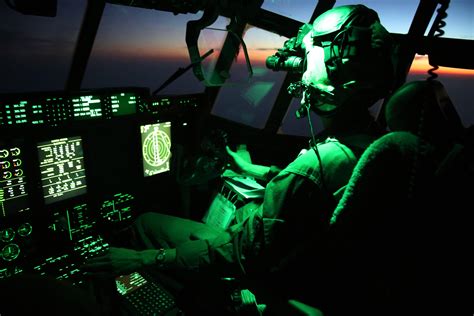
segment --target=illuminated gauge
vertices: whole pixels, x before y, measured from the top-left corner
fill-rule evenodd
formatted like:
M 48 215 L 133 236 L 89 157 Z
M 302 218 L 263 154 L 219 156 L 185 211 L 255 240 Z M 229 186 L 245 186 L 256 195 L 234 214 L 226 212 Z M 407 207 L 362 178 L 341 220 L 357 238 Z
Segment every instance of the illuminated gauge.
M 5 229 L 0 232 L 1 236 L 1 240 L 5 242 L 9 242 L 9 241 L 13 240 L 14 236 L 15 236 L 15 232 L 13 228 L 8 228 L 6 229 Z
M 10 162 L 8 161 L 1 161 L 0 163 L 1 169 L 8 169 L 10 166 Z
M 13 157 L 14 156 L 19 156 L 21 152 L 21 150 L 17 147 L 13 147 L 15 148 L 11 148 L 10 151 Z
M 10 276 L 10 274 L 7 268 L 3 268 L 5 269 L 0 269 L 0 280 L 6 278 Z
M 143 145 L 143 156 L 146 162 L 150 165 L 154 167 L 158 167 L 162 165 L 168 161 L 171 155 L 170 146 L 171 148 L 171 141 L 169 136 L 165 132 L 160 130 L 156 128 L 145 138 Z
M 20 236 L 25 237 L 30 235 L 32 231 L 32 225 L 28 223 L 22 223 L 24 224 L 20 225 L 17 231 Z
M 9 156 L 9 151 L 5 149 L 0 149 L 0 158 L 5 158 Z
M 12 261 L 18 258 L 18 257 L 20 253 L 20 247 L 16 244 L 7 244 L 9 245 L 5 245 L 2 250 L 1 253 L 2 258 L 6 261 Z
M 23 175 L 23 170 L 21 169 L 18 169 L 14 170 L 14 175 L 15 177 L 19 177 Z

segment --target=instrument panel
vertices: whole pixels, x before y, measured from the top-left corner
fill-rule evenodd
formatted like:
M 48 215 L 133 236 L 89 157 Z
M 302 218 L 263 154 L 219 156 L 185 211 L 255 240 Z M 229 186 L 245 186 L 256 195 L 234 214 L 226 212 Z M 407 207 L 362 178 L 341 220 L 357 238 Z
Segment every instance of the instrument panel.
M 171 192 L 176 184 L 173 174 L 176 162 L 175 149 L 186 142 L 186 136 L 195 112 L 201 108 L 206 99 L 202 95 L 176 96 L 150 96 L 148 88 L 132 87 L 77 91 L 73 92 L 53 91 L 25 93 L 0 94 L 0 278 L 26 272 L 51 275 L 62 278 L 70 276 L 78 277 L 77 267 L 81 260 L 99 253 L 108 247 L 107 236 L 131 223 L 140 212 L 177 200 Z
M 14 94 L 2 95 L 0 99 L 0 126 L 15 126 L 38 125 L 58 126 L 66 124 L 73 121 L 107 119 L 125 116 L 147 111 L 146 100 L 148 89 L 144 88 L 120 88 L 118 89 L 94 90 L 88 90 L 66 93 L 61 91 L 55 92 L 42 92 L 26 94 Z

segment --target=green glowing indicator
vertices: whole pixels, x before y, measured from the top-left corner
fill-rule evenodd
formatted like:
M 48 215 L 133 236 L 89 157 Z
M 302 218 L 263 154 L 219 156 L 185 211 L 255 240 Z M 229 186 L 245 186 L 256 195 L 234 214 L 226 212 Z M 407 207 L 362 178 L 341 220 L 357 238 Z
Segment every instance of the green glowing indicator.
M 161 123 L 145 125 L 141 126 L 142 151 L 144 176 L 149 176 L 168 171 L 170 170 L 171 146 L 171 122 L 165 122 Z
M 91 95 L 87 95 L 83 96 L 79 96 L 72 99 L 73 112 L 74 118 L 79 120 L 84 119 L 97 118 L 102 116 L 102 107 L 100 97 Z
M 26 179 L 23 164 L 22 150 L 17 146 L 7 146 L 4 148 L 0 148 L 0 222 L 2 222 L 2 218 L 28 210 L 28 195 L 26 189 Z
M 0 197 L 1 213 L 4 218 L 6 216 L 6 212 L 4 204 L 4 200 L 5 201 L 3 188 L 1 189 L 0 190 Z
M 137 100 L 137 96 L 133 93 L 119 93 L 110 97 L 112 112 L 112 116 L 117 116 L 128 115 L 136 113 Z

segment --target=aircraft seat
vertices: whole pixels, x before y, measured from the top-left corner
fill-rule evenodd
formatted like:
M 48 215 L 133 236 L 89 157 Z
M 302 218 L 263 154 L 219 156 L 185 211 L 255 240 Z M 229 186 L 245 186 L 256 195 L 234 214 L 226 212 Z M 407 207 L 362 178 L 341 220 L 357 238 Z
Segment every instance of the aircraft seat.
M 436 153 L 434 157 L 436 162 L 435 176 L 431 191 L 425 200 L 430 202 L 432 209 L 430 216 L 432 257 L 431 271 L 436 282 L 432 287 L 446 289 L 437 294 L 439 302 L 443 302 L 445 306 L 453 315 L 453 307 L 466 308 L 469 301 L 467 293 L 462 289 L 468 286 L 467 277 L 472 271 L 469 265 L 468 253 L 471 246 L 469 242 L 471 233 L 474 227 L 472 220 L 472 191 L 474 180 L 474 127 L 465 128 L 447 91 L 441 82 L 434 80 L 420 81 L 408 82 L 395 92 L 387 104 L 385 113 L 387 124 L 390 130 L 404 130 L 415 134 L 428 141 L 435 147 Z
M 470 227 L 466 208 L 461 205 L 466 202 L 468 190 L 465 184 L 473 181 L 473 151 L 464 145 L 465 129 L 443 85 L 438 80 L 409 82 L 396 91 L 387 102 L 385 115 L 390 132 L 372 143 L 362 155 L 331 220 L 331 226 L 328 257 L 328 273 L 332 276 L 328 283 L 329 297 L 335 297 L 334 301 L 327 301 L 331 314 L 342 315 L 352 312 L 362 312 L 367 315 L 427 314 L 431 312 L 452 311 L 468 302 L 462 290 L 469 269 L 467 265 L 467 233 Z M 462 171 L 464 180 L 471 180 L 462 184 L 457 179 Z
M 462 138 L 465 130 L 457 111 L 443 84 L 437 80 L 423 80 L 407 82 L 396 91 L 395 91 L 388 101 L 385 108 L 385 115 L 388 128 L 391 131 L 408 131 L 428 141 L 434 145 L 442 148 L 449 147 L 454 142 Z

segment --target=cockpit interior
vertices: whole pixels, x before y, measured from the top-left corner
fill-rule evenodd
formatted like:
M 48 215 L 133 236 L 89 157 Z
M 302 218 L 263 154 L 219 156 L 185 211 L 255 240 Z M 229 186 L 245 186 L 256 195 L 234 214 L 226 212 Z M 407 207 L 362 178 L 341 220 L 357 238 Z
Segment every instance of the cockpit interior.
M 426 194 L 408 211 L 423 215 L 423 238 L 413 242 L 421 254 L 435 242 L 440 245 L 440 272 L 427 266 L 422 278 L 434 288 L 438 279 L 441 285 L 433 299 L 426 298 L 418 309 L 433 311 L 439 299 L 447 309 L 474 312 L 467 290 L 473 265 L 467 264 L 471 220 L 474 165 L 474 108 L 472 103 L 474 76 L 474 3 L 467 0 L 370 1 L 334 0 L 188 0 L 184 1 L 164 0 L 3 0 L 0 6 L 0 221 L 0 315 L 22 315 L 28 307 L 56 315 L 86 315 L 97 305 L 100 315 L 339 315 L 331 306 L 349 304 L 342 298 L 323 302 L 297 300 L 289 294 L 273 300 L 245 284 L 239 293 L 228 289 L 240 282 L 232 277 L 219 279 L 218 296 L 211 280 L 190 292 L 164 274 L 146 270 L 114 276 L 112 281 L 94 278 L 80 268 L 86 261 L 107 252 L 109 247 L 126 244 L 130 225 L 145 212 L 158 212 L 219 226 L 223 218 L 210 220 L 211 207 L 225 189 L 223 174 L 230 163 L 225 147 L 247 149 L 253 163 L 286 167 L 323 128 L 322 119 L 315 112 L 298 120 L 302 100 L 290 94 L 288 87 L 301 79 L 305 59 L 292 51 L 291 43 L 302 29 L 326 11 L 341 5 L 363 4 L 375 10 L 394 41 L 393 53 L 395 80 L 391 93 L 368 109 L 386 132 L 411 129 L 412 108 L 387 116 L 385 110 L 394 104 L 407 104 L 413 96 L 399 92 L 412 82 L 435 82 L 433 95 L 422 89 L 421 102 L 435 102 L 444 116 L 431 126 L 429 117 L 424 120 L 435 142 L 455 133 L 432 177 L 441 185 Z M 244 194 L 231 201 L 239 208 L 246 198 L 253 199 L 262 187 L 254 181 Z M 393 166 L 385 164 L 380 170 L 377 189 L 382 191 Z M 373 202 L 380 211 L 386 206 L 381 197 L 375 197 L 359 205 L 363 209 Z M 416 291 L 401 281 L 399 292 Z M 257 304 L 267 304 L 266 311 L 256 308 Z M 385 306 L 387 315 L 392 315 L 389 302 Z M 350 262 L 336 266 L 343 270 Z M 368 315 L 356 309 L 354 315 Z M 376 189 L 363 194 L 379 194 Z M 353 283 L 348 289 L 358 291 Z

